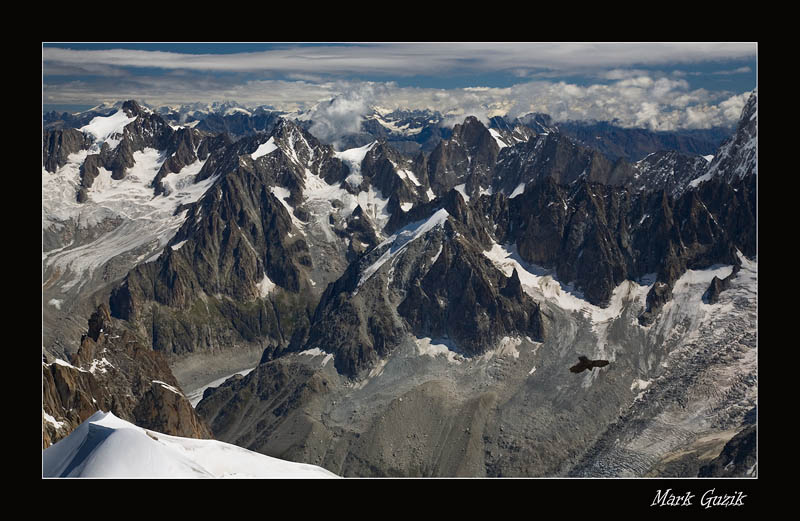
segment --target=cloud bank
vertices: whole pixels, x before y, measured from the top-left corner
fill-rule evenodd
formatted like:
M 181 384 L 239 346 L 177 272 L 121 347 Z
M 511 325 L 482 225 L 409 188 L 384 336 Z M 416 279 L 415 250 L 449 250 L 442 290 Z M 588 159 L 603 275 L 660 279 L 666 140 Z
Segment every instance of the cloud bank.
M 246 106 L 268 105 L 289 112 L 311 109 L 316 128 L 312 130 L 325 139 L 359 127 L 360 118 L 377 105 L 386 109 L 435 109 L 446 116 L 445 124 L 453 125 L 471 114 L 484 121 L 495 115 L 519 116 L 532 112 L 549 113 L 556 121 L 575 120 L 613 121 L 622 126 L 666 130 L 734 125 L 749 93 L 691 88 L 686 78 L 696 73 L 681 69 L 677 64 L 754 57 L 755 43 L 480 43 L 412 43 L 304 46 L 289 45 L 260 52 L 221 54 L 205 54 L 117 49 L 88 51 L 43 46 L 43 104 L 96 104 L 132 98 L 155 106 L 234 100 Z M 519 82 L 506 87 L 429 88 L 400 86 L 397 80 L 402 77 L 482 74 L 496 72 L 510 73 Z M 386 81 L 353 80 L 360 74 L 386 77 Z M 657 72 L 645 67 L 668 63 L 673 72 Z M 728 71 L 722 70 L 708 74 L 746 73 L 747 66 Z M 571 81 L 572 74 L 580 74 L 589 81 Z
M 756 56 L 756 46 L 753 42 L 735 43 L 707 42 L 703 43 L 685 42 L 662 43 L 656 42 L 629 43 L 533 42 L 435 42 L 430 42 L 395 43 L 335 44 L 316 46 L 288 45 L 259 52 L 245 52 L 221 54 L 194 54 L 174 52 L 121 49 L 95 50 L 78 50 L 54 47 L 43 47 L 43 60 L 46 66 L 59 66 L 63 75 L 72 67 L 80 68 L 90 64 L 95 66 L 149 68 L 222 72 L 269 71 L 279 73 L 338 74 L 371 74 L 408 75 L 457 73 L 475 73 L 503 70 L 516 71 L 520 75 L 532 70 L 568 71 L 579 69 L 614 68 L 629 68 L 635 65 L 658 65 L 668 63 L 696 63 L 701 61 L 735 59 Z

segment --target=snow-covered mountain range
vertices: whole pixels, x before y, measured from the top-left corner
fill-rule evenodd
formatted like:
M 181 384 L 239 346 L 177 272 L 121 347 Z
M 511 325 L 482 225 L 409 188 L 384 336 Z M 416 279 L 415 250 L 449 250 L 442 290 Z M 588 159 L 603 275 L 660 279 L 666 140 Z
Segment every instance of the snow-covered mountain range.
M 470 116 L 448 129 L 439 113 L 376 110 L 365 117 L 360 132 L 337 138 L 336 146 L 315 137 L 313 119 L 234 106 L 150 109 L 132 101 L 98 109 L 92 119 L 46 120 L 43 138 L 43 369 L 48 387 L 78 389 L 107 403 L 115 416 L 137 424 L 159 408 L 144 390 L 171 377 L 183 401 L 206 388 L 182 421 L 197 415 L 217 439 L 266 454 L 322 466 L 339 475 L 635 475 L 663 472 L 693 473 L 753 418 L 756 394 L 756 278 L 757 92 L 753 92 L 735 133 L 710 154 L 657 149 L 639 159 L 614 158 L 567 134 L 543 114 L 487 123 Z M 131 368 L 124 391 L 134 398 L 123 407 L 99 392 L 106 384 L 82 374 L 94 360 L 129 359 L 129 350 L 106 332 L 114 330 L 165 358 L 172 376 Z M 68 415 L 69 395 L 44 403 L 43 424 L 80 424 L 90 412 Z M 565 370 L 580 355 L 611 360 L 611 369 L 575 376 Z M 658 448 L 637 446 L 663 424 L 671 426 Z M 107 336 L 86 334 L 87 318 L 101 315 Z M 607 441 L 618 431 L 627 435 L 624 457 Z M 602 395 L 605 404 L 586 416 L 583 409 Z M 599 465 L 612 452 L 622 466 Z M 68 433 L 47 427 L 53 442 Z M 208 383 L 235 373 L 242 373 L 210 388 Z M 681 388 L 674 383 L 690 376 L 695 383 Z M 698 441 L 713 435 L 713 451 Z M 164 417 L 156 425 L 175 426 Z
M 368 107 L 357 118 L 360 122 L 355 130 L 350 123 L 346 129 L 337 128 L 337 122 L 326 115 L 325 106 L 336 102 L 336 98 L 306 110 L 291 112 L 279 111 L 270 106 L 246 106 L 233 101 L 162 106 L 140 105 L 158 114 L 173 127 L 184 126 L 214 133 L 226 132 L 235 139 L 258 132 L 270 132 L 278 118 L 291 119 L 327 143 L 335 141 L 339 149 L 356 148 L 377 140 L 386 140 L 399 151 L 408 154 L 420 152 L 430 153 L 441 140 L 450 138 L 453 124 L 464 120 L 466 115 L 442 113 L 434 110 L 392 110 L 377 106 Z M 488 128 L 498 131 L 526 130 L 534 133 L 559 132 L 585 145 L 595 148 L 612 160 L 621 158 L 631 161 L 638 161 L 650 153 L 671 150 L 691 155 L 712 155 L 721 142 L 734 132 L 731 128 L 698 129 L 669 132 L 656 132 L 639 128 L 624 128 L 608 122 L 582 121 L 555 122 L 548 114 L 530 113 L 518 117 L 496 116 L 483 121 Z M 44 115 L 44 125 L 46 129 L 79 128 L 98 116 L 108 116 L 121 109 L 123 101 L 112 104 L 102 104 L 78 114 L 50 112 Z

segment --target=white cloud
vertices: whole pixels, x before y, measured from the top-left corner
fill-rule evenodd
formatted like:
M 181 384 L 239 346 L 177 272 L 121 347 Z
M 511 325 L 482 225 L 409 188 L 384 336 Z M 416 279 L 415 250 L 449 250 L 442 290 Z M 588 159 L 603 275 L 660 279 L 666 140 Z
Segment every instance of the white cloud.
M 226 72 L 270 71 L 274 73 L 404 75 L 489 72 L 503 70 L 525 75 L 534 70 L 568 71 L 577 69 L 624 68 L 636 65 L 656 65 L 670 63 L 696 63 L 702 61 L 752 57 L 756 55 L 756 42 L 737 43 L 645 42 L 638 43 L 524 42 L 413 42 L 409 43 L 371 43 L 355 45 L 326 45 L 311 47 L 295 45 L 265 51 L 222 54 L 191 54 L 172 52 L 119 49 L 101 50 L 75 50 L 44 46 L 42 54 L 45 71 L 54 65 L 82 67 L 92 64 L 114 67 L 131 67 Z
M 445 124 L 452 126 L 470 114 L 485 122 L 493 115 L 507 115 L 512 118 L 532 112 L 549 113 L 556 121 L 587 119 L 611 121 L 616 119 L 623 126 L 646 126 L 654 130 L 673 130 L 679 128 L 707 128 L 714 125 L 732 125 L 736 122 L 749 94 L 716 93 L 701 89 L 689 90 L 687 82 L 663 77 L 658 79 L 637 76 L 608 84 L 577 85 L 565 82 L 534 81 L 503 88 L 457 89 L 433 89 L 399 86 L 395 83 L 353 82 L 314 83 L 303 81 L 262 80 L 237 85 L 216 81 L 178 81 L 174 78 L 154 78 L 140 82 L 93 85 L 83 82 L 73 82 L 55 87 L 44 85 L 44 103 L 87 103 L 114 102 L 125 99 L 135 99 L 158 106 L 184 103 L 235 100 L 247 106 L 269 105 L 283 111 L 313 110 L 314 132 L 324 139 L 331 139 L 357 129 L 361 118 L 375 105 L 389 109 L 435 109 L 447 117 Z
M 55 84 L 46 81 L 43 85 L 44 104 L 90 104 L 135 99 L 155 105 L 234 100 L 249 106 L 268 105 L 287 111 L 314 109 L 315 127 L 311 130 L 326 140 L 357 129 L 361 118 L 372 107 L 438 110 L 447 116 L 446 123 L 452 125 L 473 114 L 484 122 L 494 115 L 520 116 L 530 112 L 549 113 L 556 121 L 576 119 L 615 120 L 624 126 L 646 126 L 657 131 L 735 124 L 749 93 L 713 92 L 703 89 L 692 89 L 678 69 L 668 74 L 633 67 L 638 64 L 648 65 L 753 56 L 755 43 L 727 44 L 644 43 L 640 44 L 576 43 L 410 43 L 339 46 L 296 47 L 262 52 L 219 55 L 189 55 L 178 53 L 128 50 L 82 51 L 44 47 L 43 52 L 43 72 L 76 70 L 93 71 L 103 76 L 98 79 Z M 504 70 L 537 79 L 502 88 L 475 85 L 465 88 L 440 89 L 399 86 L 392 82 L 330 81 L 331 74 L 441 74 L 456 70 L 460 73 Z M 599 81 L 589 85 L 541 79 L 558 71 L 580 70 Z M 242 79 L 242 74 L 208 74 L 202 71 L 243 72 L 266 69 L 293 79 Z M 169 69 L 169 74 L 109 76 L 131 66 Z
M 325 141 L 335 141 L 338 137 L 351 133 L 359 132 L 363 116 L 369 113 L 371 107 L 379 104 L 379 100 L 384 97 L 388 86 L 370 83 L 365 83 L 356 87 L 344 86 L 341 92 L 330 101 L 319 103 L 312 111 L 310 117 L 314 123 L 310 129 L 311 133 Z
M 723 75 L 744 74 L 751 73 L 752 69 L 748 66 L 744 66 L 731 70 L 724 70 L 712 72 L 711 74 L 718 75 Z

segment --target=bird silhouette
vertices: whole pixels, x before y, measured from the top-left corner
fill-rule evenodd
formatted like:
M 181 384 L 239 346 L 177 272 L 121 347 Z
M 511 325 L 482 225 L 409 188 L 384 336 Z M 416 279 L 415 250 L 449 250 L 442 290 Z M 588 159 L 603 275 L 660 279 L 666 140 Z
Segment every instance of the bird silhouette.
M 590 360 L 585 356 L 579 356 L 579 361 L 575 366 L 570 367 L 570 371 L 574 373 L 579 373 L 587 369 L 591 370 L 595 367 L 603 367 L 608 365 L 610 361 L 604 360 Z

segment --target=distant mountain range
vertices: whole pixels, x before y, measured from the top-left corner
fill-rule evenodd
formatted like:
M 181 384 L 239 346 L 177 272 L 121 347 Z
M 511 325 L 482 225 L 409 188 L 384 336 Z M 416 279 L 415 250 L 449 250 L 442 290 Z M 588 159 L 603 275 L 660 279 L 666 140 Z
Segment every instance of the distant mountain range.
M 554 122 L 549 115 L 531 113 L 511 120 L 503 116 L 492 117 L 487 128 L 502 130 L 524 127 L 539 133 L 549 130 L 555 130 L 599 151 L 611 160 L 622 159 L 637 161 L 651 153 L 671 150 L 691 155 L 713 155 L 720 144 L 733 133 L 733 128 L 694 129 L 656 132 L 641 128 L 625 128 L 609 122 L 581 121 Z M 441 112 L 426 110 L 402 110 L 388 111 L 375 107 L 361 119 L 361 132 L 339 136 L 341 148 L 357 148 L 378 139 L 384 139 L 400 152 L 411 154 L 420 151 L 430 153 L 439 141 L 450 137 L 452 128 L 444 125 L 446 118 Z M 225 132 L 235 139 L 258 132 L 270 132 L 279 117 L 294 119 L 307 130 L 314 126 L 313 111 L 290 113 L 277 111 L 268 106 L 246 108 L 234 102 L 148 107 L 173 125 L 183 125 L 214 133 Z M 122 107 L 120 102 L 113 105 L 101 105 L 79 114 L 49 112 L 43 115 L 44 129 L 79 128 L 96 116 L 106 116 Z

